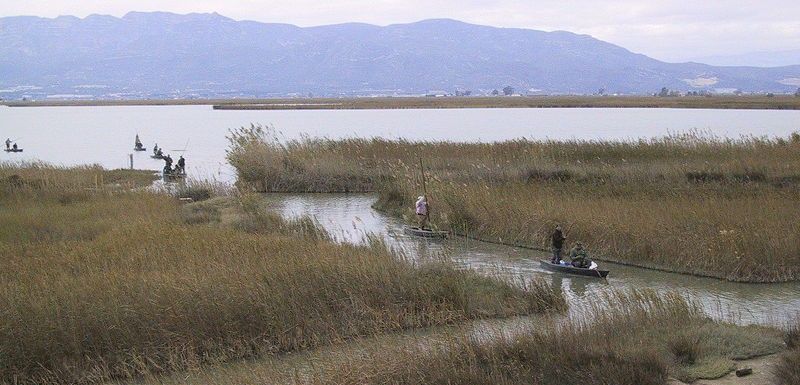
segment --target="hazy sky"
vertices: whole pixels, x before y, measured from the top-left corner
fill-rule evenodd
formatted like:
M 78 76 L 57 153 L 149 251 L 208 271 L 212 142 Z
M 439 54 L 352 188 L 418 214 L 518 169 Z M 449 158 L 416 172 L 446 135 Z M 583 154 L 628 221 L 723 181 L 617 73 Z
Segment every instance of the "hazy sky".
M 726 1 L 706 0 L 684 1 L 612 0 L 608 1 L 570 0 L 525 1 L 521 0 L 444 0 L 440 1 L 410 0 L 296 0 L 286 1 L 252 0 L 29 0 L 22 1 L 0 0 L 0 16 L 31 15 L 50 17 L 61 15 L 85 16 L 94 13 L 122 16 L 129 11 L 214 12 L 236 19 L 289 23 L 306 26 L 356 21 L 382 25 L 415 21 L 430 18 L 451 18 L 473 23 L 504 27 L 516 27 L 546 30 L 564 30 L 591 35 L 662 60 L 677 61 L 713 55 L 796 49 L 800 49 L 800 0 L 734 0 Z

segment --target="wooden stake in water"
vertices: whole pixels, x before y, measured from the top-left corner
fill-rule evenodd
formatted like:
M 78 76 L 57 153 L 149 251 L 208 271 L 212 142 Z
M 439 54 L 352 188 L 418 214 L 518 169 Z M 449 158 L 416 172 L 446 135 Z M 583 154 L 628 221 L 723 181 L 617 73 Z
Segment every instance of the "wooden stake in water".
M 134 169 L 134 165 L 133 154 L 129 154 L 130 165 L 130 169 L 132 170 Z

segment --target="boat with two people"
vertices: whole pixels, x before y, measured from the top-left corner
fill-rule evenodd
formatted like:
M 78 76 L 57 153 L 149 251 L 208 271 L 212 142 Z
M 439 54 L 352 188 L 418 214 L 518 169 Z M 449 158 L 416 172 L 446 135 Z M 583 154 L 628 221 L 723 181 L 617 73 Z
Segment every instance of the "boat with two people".
M 18 147 L 17 143 L 16 142 L 16 138 L 13 142 L 9 137 L 5 142 L 6 147 L 3 151 L 11 153 L 23 152 L 23 149 Z
M 151 156 L 151 158 L 156 159 L 164 159 L 163 150 L 162 148 L 159 148 L 157 143 L 156 143 L 153 148 L 153 153 Z
M 540 260 L 540 265 L 544 268 L 551 271 L 564 273 L 590 277 L 605 278 L 609 275 L 609 270 L 601 270 L 595 262 L 591 262 L 591 265 L 587 268 L 577 267 L 565 261 L 560 261 L 558 264 L 548 260 Z

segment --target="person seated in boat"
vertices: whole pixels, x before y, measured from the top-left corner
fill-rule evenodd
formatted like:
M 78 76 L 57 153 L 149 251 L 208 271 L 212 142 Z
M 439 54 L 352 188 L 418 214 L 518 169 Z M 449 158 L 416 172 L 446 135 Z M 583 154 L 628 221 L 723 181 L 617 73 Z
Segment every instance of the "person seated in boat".
M 582 268 L 589 268 L 592 262 L 589 257 L 588 253 L 583 246 L 582 242 L 576 242 L 576 245 L 571 249 L 569 257 L 571 262 L 572 266 Z
M 552 236 L 552 249 L 553 255 L 551 259 L 551 263 L 558 264 L 562 261 L 562 256 L 563 244 L 566 238 L 563 234 L 561 226 L 557 225 L 554 232 Z
M 429 207 L 426 196 L 418 196 L 418 199 L 415 204 L 415 211 L 417 216 L 419 229 L 425 229 L 428 224 Z
M 14 151 L 17 151 L 18 150 L 18 146 L 17 143 L 14 143 L 12 147 L 13 152 Z
M 179 158 L 178 162 L 177 160 L 177 165 L 175 169 L 176 173 L 180 174 L 184 174 L 185 172 L 185 160 L 182 155 Z
M 11 141 L 10 138 L 7 138 L 6 142 L 5 140 L 6 149 L 10 149 L 11 145 Z

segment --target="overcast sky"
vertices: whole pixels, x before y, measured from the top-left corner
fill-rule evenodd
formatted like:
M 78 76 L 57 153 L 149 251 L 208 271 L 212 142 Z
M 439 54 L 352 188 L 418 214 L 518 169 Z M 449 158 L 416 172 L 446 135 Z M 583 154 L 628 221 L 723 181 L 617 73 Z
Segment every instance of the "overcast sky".
M 214 12 L 239 20 L 244 19 L 266 22 L 279 22 L 307 26 L 357 21 L 381 25 L 410 22 L 430 18 L 451 18 L 473 23 L 504 27 L 516 27 L 546 30 L 564 30 L 587 34 L 662 60 L 679 61 L 708 56 L 754 52 L 800 49 L 800 0 L 736 0 L 724 1 L 710 0 L 680 1 L 616 0 L 606 1 L 584 0 L 441 0 L 295 0 L 287 1 L 251 0 L 0 0 L 0 16 L 33 15 L 51 17 L 62 15 L 85 16 L 94 13 L 122 16 L 129 11 Z

